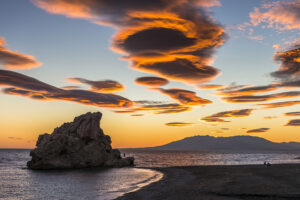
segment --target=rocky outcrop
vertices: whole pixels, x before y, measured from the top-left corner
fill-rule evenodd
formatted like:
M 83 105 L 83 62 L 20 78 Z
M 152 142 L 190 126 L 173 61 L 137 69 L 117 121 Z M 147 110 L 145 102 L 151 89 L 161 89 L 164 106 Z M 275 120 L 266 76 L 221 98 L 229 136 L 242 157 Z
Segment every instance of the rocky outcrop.
M 104 134 L 100 126 L 100 122 L 102 115 L 100 112 L 94 113 L 89 113 L 76 117 L 73 122 L 65 123 L 61 126 L 55 129 L 52 134 L 44 134 L 39 136 L 36 144 L 36 148 L 30 152 L 30 156 L 32 156 L 32 160 L 27 163 L 28 168 L 33 169 L 66 169 L 77 168 L 100 167 L 115 167 L 130 166 L 134 164 L 134 157 L 121 158 L 120 151 L 111 147 L 111 140 L 110 136 Z

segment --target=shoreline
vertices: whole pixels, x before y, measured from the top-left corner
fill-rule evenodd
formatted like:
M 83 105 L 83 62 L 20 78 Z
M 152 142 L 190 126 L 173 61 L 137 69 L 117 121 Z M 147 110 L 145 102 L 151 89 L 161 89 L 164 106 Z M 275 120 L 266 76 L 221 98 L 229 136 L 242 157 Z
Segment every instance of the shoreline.
M 172 167 L 165 167 L 143 168 L 154 170 L 164 174 L 163 178 L 158 181 L 145 186 L 135 191 L 127 193 L 115 199 L 117 200 L 157 200 L 167 199 L 165 200 L 182 199 L 195 200 L 201 199 L 205 200 L 208 199 L 219 200 L 254 199 L 260 200 L 271 199 L 279 200 L 284 199 L 300 199 L 300 164 L 294 163 L 289 164 L 273 164 L 269 167 L 262 165 L 216 165 L 194 166 Z

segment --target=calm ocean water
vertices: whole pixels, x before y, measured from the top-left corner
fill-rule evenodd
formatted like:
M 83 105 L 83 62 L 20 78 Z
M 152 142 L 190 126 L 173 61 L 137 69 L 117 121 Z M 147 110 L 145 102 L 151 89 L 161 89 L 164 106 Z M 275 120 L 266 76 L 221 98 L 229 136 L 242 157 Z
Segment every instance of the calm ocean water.
M 57 199 L 66 200 L 71 199 L 90 200 L 100 200 L 113 199 L 130 191 L 136 190 L 150 183 L 158 180 L 163 176 L 161 173 L 151 170 L 139 168 L 89 169 L 55 171 L 57 170 L 45 171 L 32 171 L 26 169 L 26 162 L 30 159 L 29 154 L 29 150 L 10 150 L 0 149 L 0 199 L 9 200 L 24 199 L 28 200 L 35 199 Z M 272 163 L 300 163 L 300 160 L 295 158 L 300 156 L 300 152 L 271 152 L 257 153 L 215 152 L 191 152 L 163 151 L 121 150 L 128 156 L 135 156 L 137 167 L 158 167 L 175 166 L 198 165 L 216 165 L 225 164 L 229 165 L 248 164 L 261 164 L 265 161 Z
M 135 164 L 140 167 L 158 167 L 179 166 L 202 165 L 235 165 L 258 164 L 262 164 L 266 161 L 274 164 L 287 163 L 300 163 L 300 159 L 295 159 L 300 157 L 300 151 L 294 151 L 258 152 L 243 152 L 229 151 L 225 152 L 217 151 L 161 151 L 139 150 L 122 150 L 122 152 L 126 152 L 126 156 L 135 156 Z

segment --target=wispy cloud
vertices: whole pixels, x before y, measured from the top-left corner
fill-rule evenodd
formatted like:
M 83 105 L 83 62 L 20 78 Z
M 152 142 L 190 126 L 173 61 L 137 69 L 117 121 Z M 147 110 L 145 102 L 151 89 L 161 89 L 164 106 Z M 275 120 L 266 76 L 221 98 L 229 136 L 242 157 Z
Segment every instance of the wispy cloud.
M 284 113 L 285 116 L 300 116 L 300 112 L 287 112 L 289 113 Z
M 156 90 L 168 96 L 184 105 L 204 105 L 212 103 L 212 101 L 198 97 L 195 92 L 187 90 L 175 88 L 171 89 L 153 88 L 153 90 Z
M 293 46 L 289 48 L 289 50 L 281 52 L 277 52 L 274 58 L 277 61 L 281 63 L 281 67 L 276 71 L 271 73 L 272 76 L 279 79 L 283 81 L 294 81 L 300 78 L 300 44 L 297 45 Z
M 257 129 L 252 129 L 247 131 L 247 133 L 259 133 L 266 132 L 271 128 L 259 128 Z
M 276 85 L 267 85 L 265 86 L 245 86 L 237 88 L 227 88 L 224 90 L 217 90 L 217 92 L 215 94 L 219 96 L 233 96 L 248 95 L 252 95 L 258 93 L 263 93 L 273 91 L 278 89 Z
M 90 91 L 105 93 L 109 93 L 121 91 L 125 89 L 125 86 L 118 82 L 113 80 L 109 80 L 93 81 L 82 78 L 67 78 L 66 80 L 73 83 L 87 84 L 91 86 Z
M 239 110 L 233 110 L 221 112 L 205 117 L 204 116 L 201 120 L 208 122 L 230 122 L 223 119 L 222 118 L 239 117 L 244 117 L 249 116 L 254 109 L 243 109 Z
M 285 125 L 288 126 L 300 126 L 300 119 L 293 119 L 295 120 L 291 120 Z
M 300 92 L 298 91 L 291 91 L 289 92 L 275 93 L 275 94 L 255 96 L 256 95 L 251 95 L 235 96 L 225 97 L 221 98 L 226 102 L 231 103 L 243 103 L 258 102 L 262 102 L 279 99 L 286 98 L 291 98 L 298 97 L 300 96 Z
M 171 104 L 154 104 L 140 105 L 136 105 L 134 106 L 136 107 L 127 109 L 119 110 L 114 111 L 114 112 L 119 113 L 125 113 L 123 114 L 129 113 L 133 113 L 146 111 L 151 112 L 154 114 L 173 114 L 185 112 L 193 110 L 192 109 L 191 107 L 174 103 L 169 103 Z
M 220 89 L 226 87 L 222 85 L 209 84 L 205 84 L 207 85 L 199 85 L 198 84 L 197 89 L 206 90 Z
M 264 3 L 261 9 L 258 8 L 254 8 L 254 11 L 250 13 L 250 15 L 251 23 L 255 26 L 259 25 L 259 24 L 263 23 L 267 24 L 268 27 L 275 28 L 281 30 L 295 30 L 300 29 L 300 1 L 298 0 L 294 0 L 290 1 L 275 1 L 271 3 Z
M 101 93 L 83 90 L 76 90 L 72 89 L 68 90 L 63 89 L 50 85 L 28 76 L 16 72 L 5 70 L 0 70 L 0 86 L 6 87 L 8 88 L 2 89 L 3 93 L 10 95 L 17 95 L 30 98 L 37 100 L 50 101 L 48 100 L 70 101 L 79 103 L 87 105 L 91 105 L 101 107 L 118 108 L 129 107 L 133 106 L 134 103 L 128 99 L 118 95 Z
M 5 47 L 6 43 L 4 38 L 0 37 L 0 66 L 4 67 L 8 69 L 29 69 L 38 67 L 42 65 L 42 63 L 38 62 L 33 56 L 20 53 L 12 51 L 6 48 Z
M 158 77 L 152 77 L 149 76 L 145 77 L 140 77 L 135 80 L 135 83 L 141 85 L 155 87 L 162 86 L 167 84 L 170 82 L 167 79 Z
M 263 104 L 259 104 L 257 105 L 262 106 L 263 109 L 266 109 L 277 108 L 290 106 L 299 105 L 300 103 L 300 101 L 286 101 L 284 102 L 268 103 Z
M 193 124 L 192 123 L 178 122 L 172 122 L 164 124 L 167 126 L 181 127 L 192 126 Z
M 215 122 L 220 123 L 231 122 L 223 119 L 207 116 L 209 117 L 204 117 L 200 119 L 207 122 Z

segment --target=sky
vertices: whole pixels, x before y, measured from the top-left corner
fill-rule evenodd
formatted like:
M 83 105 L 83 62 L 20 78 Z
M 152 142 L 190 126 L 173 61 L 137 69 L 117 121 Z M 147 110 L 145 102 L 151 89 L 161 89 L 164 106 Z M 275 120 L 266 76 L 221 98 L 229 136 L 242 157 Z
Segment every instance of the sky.
M 239 135 L 248 135 L 262 137 L 275 142 L 300 141 L 299 127 L 300 121 L 300 0 L 172 0 L 88 0 L 84 1 L 70 0 L 0 0 L 0 148 L 33 148 L 39 134 L 48 133 L 65 122 L 71 122 L 74 117 L 87 112 L 102 112 L 101 128 L 112 138 L 112 146 L 116 148 L 157 146 L 194 135 L 209 135 L 217 137 L 225 137 Z

